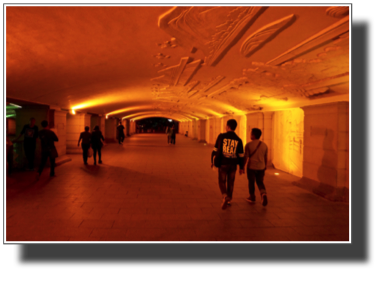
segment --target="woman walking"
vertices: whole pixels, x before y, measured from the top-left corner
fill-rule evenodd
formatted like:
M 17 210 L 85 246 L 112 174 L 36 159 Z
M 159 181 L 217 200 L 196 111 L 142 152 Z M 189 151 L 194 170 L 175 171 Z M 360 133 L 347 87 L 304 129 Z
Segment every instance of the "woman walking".
M 99 130 L 99 126 L 95 126 L 94 129 L 94 130 L 91 135 L 91 143 L 93 151 L 94 165 L 96 165 L 96 154 L 98 151 L 98 156 L 99 158 L 98 163 L 100 164 L 102 163 L 101 156 L 101 149 L 103 144 L 102 141 L 104 141 L 104 138 L 101 131 Z

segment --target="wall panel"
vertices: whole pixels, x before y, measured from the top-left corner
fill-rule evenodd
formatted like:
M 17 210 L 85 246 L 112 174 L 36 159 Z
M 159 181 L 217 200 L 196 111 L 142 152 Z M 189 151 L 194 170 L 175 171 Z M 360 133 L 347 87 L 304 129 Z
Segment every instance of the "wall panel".
M 288 110 L 275 112 L 273 116 L 273 142 L 272 161 L 275 167 L 281 170 L 302 178 L 303 172 L 303 146 L 304 124 L 304 113 L 302 109 L 297 108 Z

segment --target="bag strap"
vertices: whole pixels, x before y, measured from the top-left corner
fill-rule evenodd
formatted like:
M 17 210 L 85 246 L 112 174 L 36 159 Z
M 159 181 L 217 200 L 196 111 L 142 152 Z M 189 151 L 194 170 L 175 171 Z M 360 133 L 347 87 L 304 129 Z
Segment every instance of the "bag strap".
M 222 155 L 222 151 L 221 146 L 222 138 L 220 138 L 217 146 L 218 151 L 217 152 L 218 155 Z
M 260 147 L 261 143 L 261 142 L 260 140 L 256 149 L 255 149 L 253 153 L 251 153 L 250 157 L 252 157 L 258 149 Z

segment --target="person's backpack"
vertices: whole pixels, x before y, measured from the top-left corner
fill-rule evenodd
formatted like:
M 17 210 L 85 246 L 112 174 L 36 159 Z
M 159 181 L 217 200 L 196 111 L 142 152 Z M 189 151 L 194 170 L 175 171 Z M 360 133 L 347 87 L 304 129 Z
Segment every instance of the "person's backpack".
M 218 151 L 217 151 L 214 159 L 214 163 L 215 167 L 219 168 L 221 167 L 222 157 L 223 159 L 221 144 L 222 139 L 220 137 L 219 142 L 217 146 Z

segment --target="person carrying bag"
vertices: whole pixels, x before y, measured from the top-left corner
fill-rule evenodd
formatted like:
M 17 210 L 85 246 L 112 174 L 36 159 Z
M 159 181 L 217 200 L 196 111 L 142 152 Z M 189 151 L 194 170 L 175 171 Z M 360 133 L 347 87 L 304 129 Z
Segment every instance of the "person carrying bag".
M 256 199 L 255 192 L 255 183 L 256 183 L 260 192 L 262 205 L 265 206 L 268 204 L 266 190 L 265 186 L 263 182 L 266 169 L 267 165 L 267 158 L 268 148 L 266 144 L 260 140 L 262 134 L 261 130 L 257 128 L 253 128 L 251 132 L 251 142 L 247 143 L 245 147 L 245 151 L 244 164 L 246 164 L 248 158 L 247 173 L 249 192 L 250 196 L 245 200 L 251 203 L 255 203 Z M 256 149 L 252 151 L 253 147 Z
M 217 149 L 219 149 L 216 153 L 216 154 L 214 158 L 214 163 L 215 167 L 220 168 L 221 166 L 222 158 L 222 154 L 220 142 L 223 140 L 221 139 L 220 138 L 217 146 Z
M 92 157 L 93 155 L 93 151 L 91 147 L 88 149 L 88 158 Z
M 221 206 L 222 210 L 225 210 L 232 200 L 236 172 L 239 164 L 239 171 L 240 175 L 244 173 L 244 168 L 243 159 L 244 155 L 243 150 L 243 142 L 235 132 L 237 126 L 237 122 L 234 118 L 227 121 L 226 128 L 226 132 L 219 134 L 216 140 L 214 149 L 211 154 L 211 169 L 215 165 L 218 169 L 218 183 L 220 191 L 222 195 L 222 201 Z

